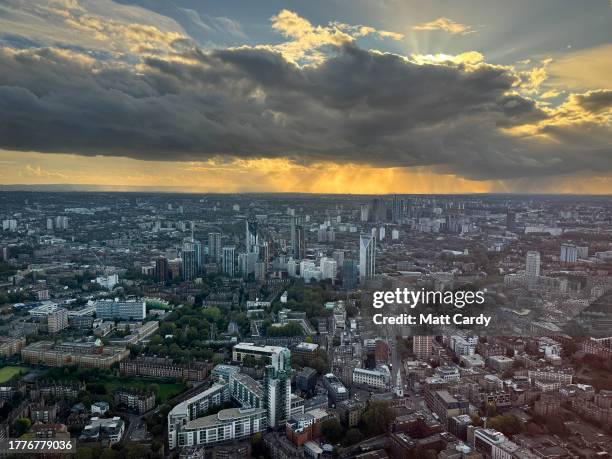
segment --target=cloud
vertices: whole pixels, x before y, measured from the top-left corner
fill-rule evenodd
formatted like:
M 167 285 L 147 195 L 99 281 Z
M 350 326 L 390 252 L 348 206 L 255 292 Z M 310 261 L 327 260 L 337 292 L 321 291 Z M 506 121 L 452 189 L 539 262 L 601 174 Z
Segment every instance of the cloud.
M 92 61 L 52 49 L 2 50 L 0 59 L 0 147 L 17 150 L 123 156 L 151 160 L 199 161 L 221 157 L 243 159 L 286 158 L 297 164 L 328 162 L 389 167 L 433 166 L 443 172 L 479 179 L 560 174 L 589 167 L 610 171 L 610 156 L 601 151 L 605 130 L 600 124 L 597 137 L 583 136 L 575 126 L 588 123 L 596 130 L 595 116 L 578 118 L 575 111 L 584 107 L 604 107 L 608 98 L 596 95 L 576 96 L 564 112 L 550 113 L 538 107 L 533 100 L 512 92 L 521 79 L 509 69 L 469 59 L 443 60 L 435 63 L 417 62 L 407 57 L 361 49 L 353 44 L 338 46 L 334 54 L 319 64 L 300 67 L 271 49 L 245 47 L 211 51 L 193 50 L 183 55 L 184 62 L 150 56 L 135 68 Z M 571 136 L 570 147 L 538 140 L 538 134 L 553 139 Z M 531 127 L 530 135 L 512 129 Z
M 320 26 L 315 26 L 306 19 L 301 17 L 294 12 L 287 10 L 283 10 L 271 18 L 272 22 L 272 28 L 292 40 L 276 46 L 274 48 L 279 51 L 287 58 L 293 61 L 298 61 L 304 58 L 315 61 L 320 61 L 323 56 L 317 51 L 322 47 L 327 45 L 340 46 L 353 41 L 354 39 L 351 35 L 343 31 L 339 27 L 332 25 L 328 27 Z
M 415 31 L 443 31 L 454 35 L 456 34 L 465 35 L 477 32 L 470 26 L 456 22 L 443 16 L 432 21 L 419 24 L 412 27 Z
M 271 18 L 272 28 L 290 40 L 281 44 L 271 47 L 282 53 L 285 58 L 294 62 L 304 61 L 309 62 L 320 62 L 326 57 L 320 49 L 326 47 L 337 47 L 355 42 L 356 39 L 368 36 L 374 36 L 381 39 L 403 40 L 404 36 L 399 33 L 383 30 L 378 30 L 371 26 L 359 25 L 351 25 L 339 22 L 331 22 L 328 26 L 315 25 L 295 12 L 284 9 Z
M 66 179 L 69 177 L 62 173 L 58 172 L 54 172 L 43 169 L 40 165 L 36 166 L 32 166 L 31 164 L 27 164 L 24 169 L 23 174 L 27 176 L 31 176 L 39 178 L 47 178 Z
M 405 38 L 404 34 L 399 33 L 385 30 L 380 30 L 370 26 L 358 25 L 349 25 L 344 23 L 338 22 L 334 22 L 333 25 L 344 31 L 348 32 L 352 36 L 356 38 L 369 36 L 373 36 L 382 39 L 386 39 L 386 38 L 398 41 L 402 40 Z
M 5 14 L 0 14 L 0 36 L 14 43 L 34 42 L 39 46 L 48 46 L 109 52 L 116 59 L 118 54 L 159 53 L 173 52 L 176 45 L 189 40 L 179 25 L 170 19 L 142 8 L 117 4 L 109 0 L 49 0 L 45 2 L 33 2 L 25 0 L 3 0 L 2 10 Z
M 199 50 L 181 31 L 128 21 L 128 12 L 106 20 L 75 3 L 58 7 L 71 28 L 81 28 L 82 35 L 123 56 L 118 58 L 101 57 L 89 49 L 42 45 L 25 49 L 0 47 L 0 149 L 124 157 L 150 161 L 221 162 L 282 160 L 303 168 L 318 164 L 379 168 L 427 167 L 437 173 L 477 180 L 498 180 L 561 175 L 582 171 L 611 172 L 609 115 L 610 99 L 607 91 L 570 92 L 557 108 L 537 103 L 538 96 L 554 62 L 545 61 L 529 71 L 487 63 L 484 56 L 474 50 L 455 55 L 442 54 L 405 56 L 360 48 L 359 38 L 387 34 L 370 26 L 335 23 L 317 26 L 293 12 L 284 9 L 272 18 L 272 27 L 288 40 L 281 44 Z

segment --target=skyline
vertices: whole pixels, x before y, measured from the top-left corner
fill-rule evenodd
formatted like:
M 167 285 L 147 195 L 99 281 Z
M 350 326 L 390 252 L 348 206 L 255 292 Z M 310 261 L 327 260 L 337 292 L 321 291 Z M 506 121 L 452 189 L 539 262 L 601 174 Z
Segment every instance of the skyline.
M 572 2 L 454 3 L 433 1 L 418 9 L 418 2 L 344 2 L 260 2 L 256 5 L 237 2 L 192 2 L 55 0 L 33 5 L 16 0 L 0 0 L 0 180 L 0 184 L 94 186 L 118 189 L 134 187 L 177 187 L 184 192 L 288 192 L 355 194 L 449 194 L 488 193 L 612 194 L 612 92 L 606 77 L 612 73 L 612 9 L 608 0 L 579 5 Z

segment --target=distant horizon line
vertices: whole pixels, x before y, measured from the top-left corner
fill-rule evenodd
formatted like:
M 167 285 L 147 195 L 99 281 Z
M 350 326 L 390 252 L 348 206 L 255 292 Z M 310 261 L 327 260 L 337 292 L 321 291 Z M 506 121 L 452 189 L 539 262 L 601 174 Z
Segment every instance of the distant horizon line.
M 232 192 L 214 191 L 196 191 L 188 190 L 182 187 L 164 186 L 134 186 L 112 185 L 78 184 L 0 184 L 0 192 L 17 192 L 21 191 L 28 192 L 42 191 L 59 192 L 81 192 L 142 193 L 190 194 L 229 195 L 309 195 L 332 196 L 383 196 L 402 195 L 425 196 L 485 196 L 489 195 L 510 196 L 574 196 L 607 197 L 612 196 L 610 193 L 596 194 L 588 193 L 514 192 L 510 191 L 502 192 L 472 192 L 450 193 L 421 193 L 417 192 L 411 193 L 394 192 L 388 193 L 347 193 L 325 192 L 291 191 L 236 191 Z

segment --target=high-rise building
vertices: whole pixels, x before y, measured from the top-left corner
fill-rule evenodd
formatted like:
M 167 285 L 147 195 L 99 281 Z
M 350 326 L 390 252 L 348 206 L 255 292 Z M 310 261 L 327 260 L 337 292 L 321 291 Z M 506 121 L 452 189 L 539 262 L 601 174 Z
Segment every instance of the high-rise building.
M 360 253 L 359 276 L 361 281 L 375 276 L 375 262 L 376 240 L 371 234 L 360 234 Z
M 221 233 L 213 232 L 208 234 L 208 255 L 212 263 L 220 263 L 222 258 L 221 243 Z
M 18 221 L 15 219 L 4 219 L 6 220 L 2 220 L 2 229 L 14 232 L 17 231 L 18 225 Z
M 573 263 L 577 262 L 578 258 L 578 249 L 575 245 L 571 244 L 561 244 L 560 251 L 560 261 L 564 263 Z
M 536 280 L 540 275 L 540 253 L 536 251 L 528 251 L 526 257 L 526 277 L 530 282 Z
M 155 279 L 157 283 L 162 285 L 166 283 L 168 279 L 168 259 L 164 257 L 160 257 L 155 260 Z
M 223 260 L 222 264 L 224 273 L 231 277 L 235 277 L 235 266 L 236 262 L 235 257 L 235 246 L 224 246 L 222 252 L 222 256 Z
M 342 266 L 342 279 L 343 287 L 347 290 L 353 290 L 357 287 L 358 279 L 358 272 L 357 265 L 355 260 L 348 258 L 344 258 Z
M 251 343 L 241 343 L 234 346 L 232 354 L 232 360 L 236 362 L 242 362 L 245 357 L 255 358 L 265 364 L 264 382 L 263 380 L 264 405 L 267 415 L 268 426 L 273 428 L 284 425 L 289 418 L 291 413 L 291 353 L 288 348 L 277 346 L 262 346 Z
M 246 231 L 246 253 L 258 253 L 259 248 L 258 227 L 258 223 L 256 219 L 247 219 L 245 223 Z
M 433 336 L 413 336 L 413 353 L 418 359 L 425 360 L 429 359 L 432 355 L 432 350 Z
M 182 274 L 183 280 L 193 280 L 195 277 L 196 270 L 195 251 L 193 242 L 184 242 L 181 254 L 182 262 Z
M 508 210 L 506 216 L 506 228 L 509 232 L 510 231 L 514 230 L 516 223 L 516 213 L 512 211 Z
M 322 258 L 320 264 L 322 275 L 322 279 L 332 279 L 332 280 L 336 278 L 337 270 L 337 263 L 335 259 L 329 258 Z
M 198 240 L 194 240 L 193 243 L 194 244 L 195 260 L 196 273 L 201 273 L 202 271 L 202 267 L 204 262 L 203 257 L 202 243 Z
M 267 410 L 268 426 L 273 428 L 283 426 L 290 417 L 291 411 L 291 354 L 288 349 L 283 348 L 280 353 L 277 363 L 273 363 L 265 367 L 264 382 L 265 406 Z
M 293 258 L 297 260 L 301 260 L 305 258 L 306 254 L 306 247 L 304 227 L 302 226 L 301 221 L 298 217 L 291 217 L 291 251 Z
M 394 223 L 398 223 L 402 220 L 403 216 L 404 201 L 401 199 L 396 195 L 393 196 L 392 205 L 392 219 Z
M 264 241 L 260 243 L 259 250 L 259 257 L 260 261 L 266 264 L 266 269 L 270 259 L 270 248 L 271 250 L 270 244 L 268 241 Z
M 369 204 L 362 204 L 360 207 L 360 218 L 361 222 L 365 222 L 369 221 L 370 215 L 370 208 Z
M 262 261 L 259 261 L 255 263 L 255 278 L 258 282 L 262 283 L 265 282 L 267 273 L 267 263 L 266 263 Z
M 373 198 L 371 209 L 372 213 L 372 222 L 383 222 L 387 220 L 387 209 L 385 201 L 381 198 Z
M 68 217 L 62 216 L 57 216 L 55 220 L 55 228 L 57 229 L 64 230 L 68 229 L 68 224 L 69 220 Z

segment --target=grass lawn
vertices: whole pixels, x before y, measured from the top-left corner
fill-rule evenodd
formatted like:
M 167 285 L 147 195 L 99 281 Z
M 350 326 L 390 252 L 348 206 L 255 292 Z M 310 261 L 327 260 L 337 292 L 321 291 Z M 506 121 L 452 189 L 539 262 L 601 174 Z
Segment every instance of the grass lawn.
M 14 366 L 6 366 L 2 368 L 0 368 L 0 383 L 2 383 L 6 382 L 12 378 L 14 376 L 22 372 L 26 372 L 27 371 L 24 367 Z
M 68 371 L 61 368 L 53 368 L 46 374 L 49 379 L 64 380 L 82 381 L 88 384 L 99 384 L 104 385 L 107 393 L 111 394 L 118 389 L 124 388 L 145 389 L 150 385 L 154 384 L 158 386 L 158 394 L 162 403 L 186 390 L 186 384 L 182 382 L 175 382 L 171 380 L 148 379 L 126 376 L 116 377 L 106 374 L 100 374 L 93 376 L 88 374 L 86 377 L 79 377 L 77 373 Z
M 129 379 L 124 380 L 122 379 L 105 382 L 104 385 L 108 393 L 111 393 L 116 390 L 122 388 L 128 388 L 145 389 L 152 384 L 156 384 L 159 388 L 158 394 L 162 403 L 171 398 L 181 393 L 186 389 L 186 385 L 180 382 L 176 383 L 169 383 L 159 382 L 155 380 Z

